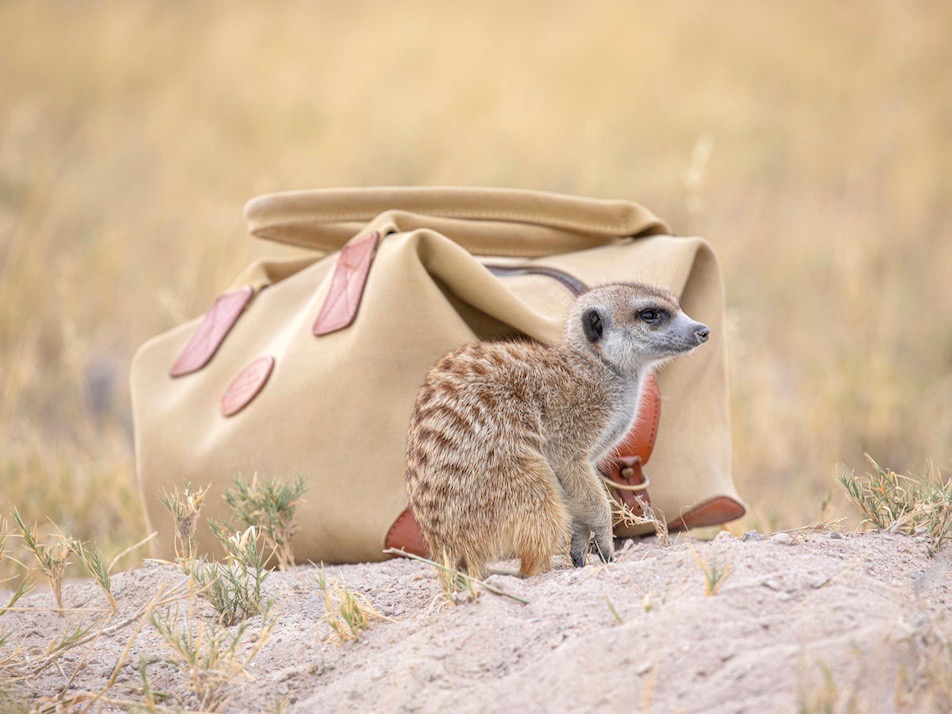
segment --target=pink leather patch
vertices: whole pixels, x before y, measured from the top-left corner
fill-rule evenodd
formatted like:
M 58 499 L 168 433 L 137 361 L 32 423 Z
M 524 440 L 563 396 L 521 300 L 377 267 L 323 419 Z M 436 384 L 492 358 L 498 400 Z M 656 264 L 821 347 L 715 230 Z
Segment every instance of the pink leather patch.
M 170 377 L 178 377 L 192 373 L 204 367 L 212 358 L 231 329 L 254 295 L 253 287 L 247 286 L 242 288 L 220 295 L 205 314 L 197 329 L 180 353 L 170 371 Z
M 326 335 L 347 327 L 353 322 L 356 316 L 370 268 L 380 240 L 379 233 L 373 232 L 353 239 L 344 246 L 340 252 L 331 283 L 330 289 L 312 328 L 313 334 L 319 336 Z
M 223 416 L 228 417 L 238 413 L 258 395 L 267 381 L 274 367 L 275 359 L 270 356 L 263 356 L 253 361 L 236 376 L 226 389 L 220 400 L 220 410 Z

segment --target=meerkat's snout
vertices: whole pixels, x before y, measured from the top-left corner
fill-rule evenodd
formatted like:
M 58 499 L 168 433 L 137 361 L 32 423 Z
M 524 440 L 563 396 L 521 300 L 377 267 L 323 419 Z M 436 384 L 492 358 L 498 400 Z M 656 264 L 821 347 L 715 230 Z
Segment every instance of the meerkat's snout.
M 710 333 L 710 329 L 705 325 L 701 323 L 696 323 L 696 328 L 694 332 L 698 344 L 702 344 L 708 340 Z

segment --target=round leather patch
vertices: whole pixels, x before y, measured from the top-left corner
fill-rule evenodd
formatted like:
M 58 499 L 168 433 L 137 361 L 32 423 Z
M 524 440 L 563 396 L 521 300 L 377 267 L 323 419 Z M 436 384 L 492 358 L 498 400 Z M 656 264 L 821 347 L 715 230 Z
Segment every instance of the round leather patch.
M 239 412 L 257 396 L 267 381 L 274 367 L 275 359 L 270 356 L 263 356 L 253 361 L 238 374 L 226 389 L 220 400 L 220 410 L 223 416 L 229 417 Z

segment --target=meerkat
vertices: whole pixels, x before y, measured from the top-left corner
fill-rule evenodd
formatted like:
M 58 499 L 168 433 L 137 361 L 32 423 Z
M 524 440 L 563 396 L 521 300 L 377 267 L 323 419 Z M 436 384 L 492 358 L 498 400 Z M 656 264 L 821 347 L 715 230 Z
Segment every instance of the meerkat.
M 552 347 L 529 341 L 489 342 L 469 344 L 443 357 L 428 373 L 416 399 L 408 433 L 406 481 L 410 505 L 434 557 L 481 580 L 490 561 L 519 557 L 521 577 L 548 572 L 554 556 L 569 535 L 572 564 L 583 566 L 592 538 L 603 562 L 612 560 L 612 513 L 609 496 L 595 465 L 613 450 L 634 426 L 643 380 L 650 371 L 665 360 L 690 351 L 709 339 L 709 328 L 685 315 L 673 294 L 641 283 L 616 283 L 593 288 L 581 294 L 570 309 L 562 343 Z

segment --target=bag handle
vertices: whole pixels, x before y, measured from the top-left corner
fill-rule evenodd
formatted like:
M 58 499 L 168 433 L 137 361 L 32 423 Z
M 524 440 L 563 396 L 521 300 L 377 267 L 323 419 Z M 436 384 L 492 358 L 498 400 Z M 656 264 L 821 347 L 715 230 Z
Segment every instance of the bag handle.
M 400 231 L 429 228 L 443 233 L 474 254 L 539 256 L 589 248 L 637 236 L 671 233 L 667 225 L 639 204 L 618 200 L 600 200 L 538 191 L 490 188 L 438 187 L 383 187 L 377 188 L 326 189 L 283 192 L 260 196 L 249 201 L 244 208 L 250 232 L 255 237 L 327 252 L 336 251 L 371 222 L 378 229 L 376 218 Z

